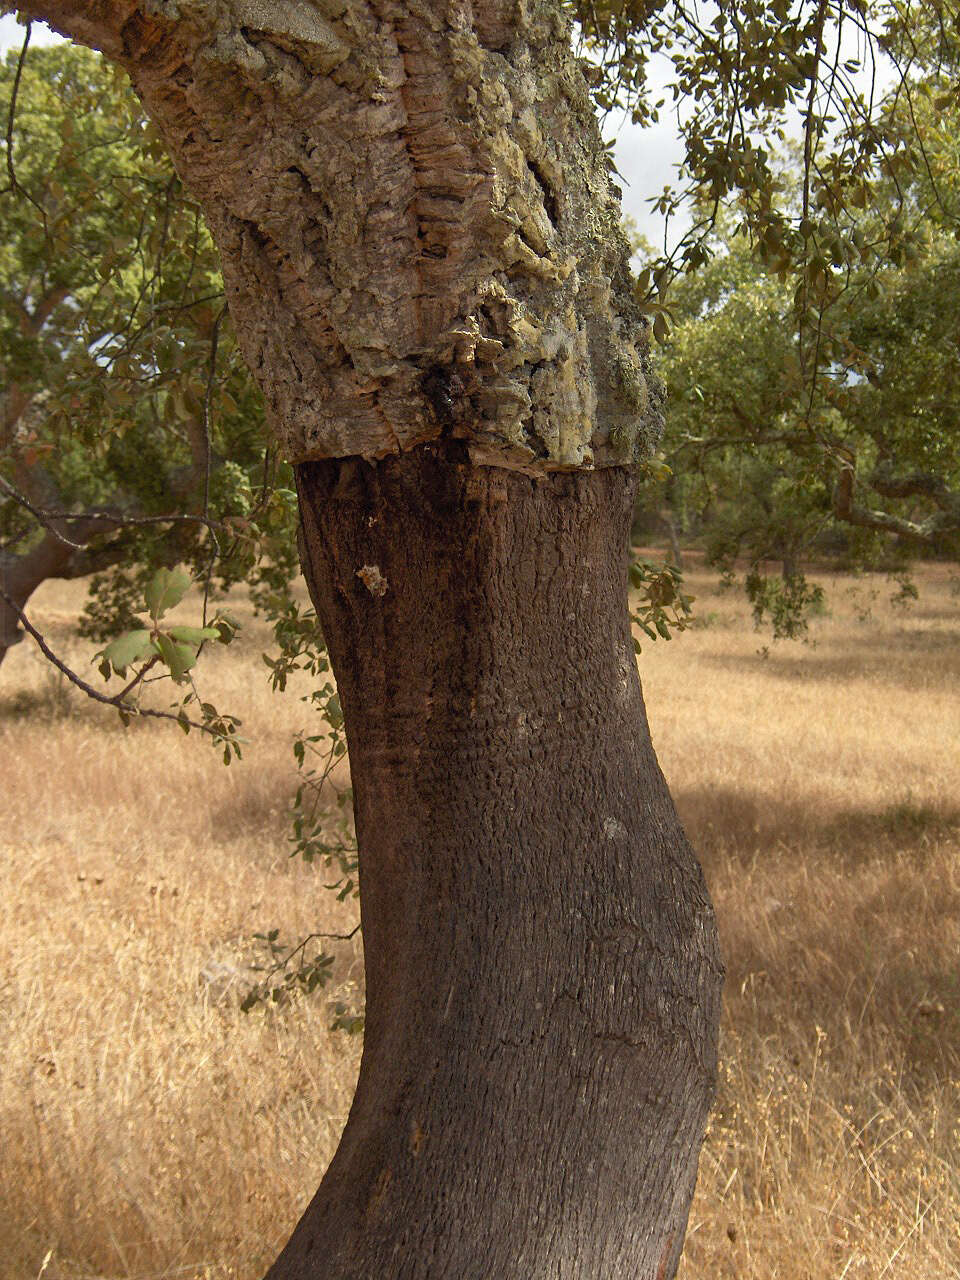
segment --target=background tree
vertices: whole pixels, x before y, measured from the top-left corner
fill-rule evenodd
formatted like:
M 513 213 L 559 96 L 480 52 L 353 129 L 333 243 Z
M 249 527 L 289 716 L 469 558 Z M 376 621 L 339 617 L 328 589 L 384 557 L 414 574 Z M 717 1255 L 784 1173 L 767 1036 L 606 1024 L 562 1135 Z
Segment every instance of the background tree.
M 279 460 L 267 447 L 260 398 L 239 356 L 224 306 L 218 261 L 198 207 L 187 196 L 125 78 L 88 50 L 63 46 L 31 50 L 29 64 L 12 52 L 0 72 L 0 112 L 6 122 L 6 186 L 0 198 L 5 232 L 0 259 L 0 354 L 3 393 L 0 444 L 0 583 L 9 599 L 0 599 L 0 659 L 21 636 L 18 613 L 45 579 L 96 576 L 84 624 L 87 634 L 102 640 L 129 623 L 155 568 L 186 562 L 201 579 L 213 571 L 220 586 L 245 576 L 267 550 L 277 579 L 290 572 L 290 506 L 275 492 Z
M 746 583 L 756 606 L 775 594 L 803 629 L 802 605 L 814 599 L 798 571 L 801 557 L 813 551 L 841 550 L 848 562 L 863 565 L 919 553 L 957 556 L 960 488 L 960 435 L 957 431 L 955 306 L 957 255 L 952 215 L 950 148 L 941 134 L 926 133 L 927 165 L 938 170 L 938 201 L 931 199 L 931 179 L 917 178 L 912 199 L 919 213 L 908 255 L 882 265 L 868 258 L 861 270 L 852 270 L 821 318 L 817 375 L 812 378 L 803 370 L 796 316 L 796 281 L 766 267 L 730 216 L 720 221 L 710 243 L 711 259 L 703 268 L 676 283 L 670 297 L 675 326 L 666 340 L 662 367 L 673 409 L 663 448 L 671 471 L 670 495 L 679 515 L 704 536 L 708 559 L 729 570 L 738 555 L 746 555 L 752 568 Z M 856 229 L 862 244 L 889 215 L 898 193 L 890 183 Z M 757 572 L 768 558 L 781 561 L 785 583 L 778 587 Z
M 744 239 L 728 238 L 707 267 L 675 286 L 672 311 L 677 323 L 665 347 L 662 367 L 674 407 L 664 447 L 690 501 L 690 485 L 699 483 L 698 504 L 729 502 L 740 514 L 725 525 L 732 552 L 747 550 L 753 559 L 780 558 L 788 569 L 828 525 L 906 538 L 914 548 L 955 554 L 960 441 L 957 431 L 955 308 L 958 263 L 955 239 L 927 223 L 919 251 L 907 266 L 870 272 L 869 290 L 862 280 L 851 285 L 849 301 L 836 305 L 831 316 L 830 346 L 844 353 L 811 388 L 800 376 L 790 285 L 763 270 Z M 794 503 L 772 493 L 777 476 L 790 486 Z M 745 346 L 750 358 L 736 360 Z

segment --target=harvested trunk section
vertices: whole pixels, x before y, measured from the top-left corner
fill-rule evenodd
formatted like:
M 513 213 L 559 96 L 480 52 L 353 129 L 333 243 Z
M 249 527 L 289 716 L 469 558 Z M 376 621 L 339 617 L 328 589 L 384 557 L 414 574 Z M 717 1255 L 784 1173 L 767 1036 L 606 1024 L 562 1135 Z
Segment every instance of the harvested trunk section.
M 675 1273 L 696 1172 L 697 1153 L 713 1092 L 721 973 L 713 916 L 696 859 L 684 837 L 650 743 L 625 605 L 627 538 L 635 483 L 624 469 L 530 477 L 465 463 L 462 446 L 431 445 L 376 465 L 353 460 L 306 463 L 298 469 L 305 567 L 333 660 L 350 742 L 359 841 L 367 983 L 367 1031 L 357 1096 L 339 1149 L 313 1201 L 268 1280 L 547 1278 L 667 1280 Z

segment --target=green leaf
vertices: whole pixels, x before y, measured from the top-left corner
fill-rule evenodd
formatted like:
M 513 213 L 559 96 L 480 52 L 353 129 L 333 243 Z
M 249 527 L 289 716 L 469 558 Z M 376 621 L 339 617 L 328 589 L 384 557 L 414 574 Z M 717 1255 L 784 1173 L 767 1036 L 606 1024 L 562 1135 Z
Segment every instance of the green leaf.
M 217 631 L 217 637 L 220 643 L 227 645 L 233 640 L 242 625 L 231 614 L 221 613 L 213 621 L 213 625 Z
M 152 617 L 157 620 L 166 612 L 177 605 L 181 601 L 191 585 L 191 578 L 184 570 L 161 568 L 156 572 L 145 590 L 145 602 Z
M 145 657 L 151 651 L 151 631 L 144 629 L 140 629 L 123 634 L 110 643 L 98 656 L 102 657 L 101 672 L 106 663 L 110 663 L 116 673 L 123 674 L 128 667 Z
M 157 651 L 164 662 L 170 669 L 173 679 L 178 683 L 182 681 L 189 670 L 196 665 L 196 654 L 191 646 L 177 642 L 170 636 L 164 633 L 159 633 L 153 641 Z
M 176 640 L 193 645 L 199 645 L 208 640 L 214 641 L 220 638 L 220 630 L 214 627 L 199 627 L 177 625 L 168 628 L 168 634 Z

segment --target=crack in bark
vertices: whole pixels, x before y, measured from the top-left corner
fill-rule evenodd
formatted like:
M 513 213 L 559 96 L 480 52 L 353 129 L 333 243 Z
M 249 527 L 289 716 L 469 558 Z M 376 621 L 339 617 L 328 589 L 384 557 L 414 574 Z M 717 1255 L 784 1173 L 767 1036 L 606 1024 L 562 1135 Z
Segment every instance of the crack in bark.
M 553 188 L 540 166 L 534 159 L 527 157 L 527 165 L 535 181 L 540 188 L 542 193 L 545 212 L 552 225 L 558 227 L 560 221 L 558 200 Z

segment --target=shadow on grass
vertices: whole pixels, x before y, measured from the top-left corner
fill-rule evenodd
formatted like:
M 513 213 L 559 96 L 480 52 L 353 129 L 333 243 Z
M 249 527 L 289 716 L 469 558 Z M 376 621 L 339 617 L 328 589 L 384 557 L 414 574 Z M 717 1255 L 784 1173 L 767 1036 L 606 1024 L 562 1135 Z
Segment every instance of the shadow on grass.
M 19 689 L 8 694 L 0 694 L 0 720 L 56 722 L 74 718 L 82 706 L 89 701 L 62 676 L 57 673 L 51 673 L 39 688 Z
M 837 683 L 861 679 L 893 688 L 916 689 L 960 677 L 960 636 L 941 632 L 907 631 L 892 638 L 889 632 L 865 636 L 858 643 L 844 638 L 843 653 L 832 652 L 829 638 L 821 645 L 783 647 L 766 644 L 764 637 L 758 634 L 757 651 L 746 654 L 722 654 L 704 655 L 701 661 L 728 671 L 765 674 L 776 680 Z
M 909 614 L 909 620 L 928 622 L 942 622 L 953 623 L 957 628 L 957 633 L 960 637 L 960 597 L 955 604 L 939 606 L 935 605 L 925 605 L 921 598 L 921 603 L 912 607 Z
M 820 809 L 797 802 L 773 805 L 734 790 L 702 788 L 677 793 L 678 810 L 702 862 L 715 900 L 727 975 L 725 1000 L 729 1025 L 783 1056 L 804 1055 L 823 1028 L 829 1049 L 890 1065 L 915 1096 L 954 1077 L 960 1068 L 960 955 L 956 943 L 956 922 L 960 915 L 960 891 L 954 850 L 960 846 L 960 808 L 928 806 L 903 799 L 877 809 Z
M 692 844 L 708 858 L 718 854 L 726 861 L 752 863 L 765 852 L 775 849 L 800 852 L 812 850 L 833 855 L 840 865 L 860 862 L 884 852 L 923 851 L 938 842 L 960 838 L 960 808 L 917 804 L 906 798 L 876 809 L 832 809 L 828 812 L 802 800 L 774 803 L 732 788 L 706 787 L 677 790 L 673 797 Z

